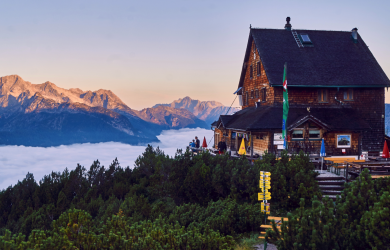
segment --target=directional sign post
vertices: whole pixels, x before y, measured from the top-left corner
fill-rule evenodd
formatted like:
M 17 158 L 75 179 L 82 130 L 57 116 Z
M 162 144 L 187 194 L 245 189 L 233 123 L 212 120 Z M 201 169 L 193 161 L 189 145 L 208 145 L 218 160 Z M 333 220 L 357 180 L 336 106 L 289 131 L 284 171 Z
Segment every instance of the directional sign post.
M 271 173 L 269 172 L 260 171 L 260 175 L 259 186 L 261 190 L 261 191 L 258 195 L 258 200 L 261 201 L 261 210 L 265 215 L 265 222 L 266 224 L 267 214 L 270 214 L 270 203 L 266 202 L 271 199 L 271 193 L 268 191 L 271 187 Z M 267 245 L 266 246 L 267 243 L 265 241 L 264 249 L 266 249 Z
M 267 191 L 271 188 L 271 173 L 269 172 L 260 171 L 260 175 L 259 186 L 262 192 L 258 193 L 258 199 L 259 201 L 263 201 L 261 204 L 261 210 L 266 214 L 270 214 L 270 210 L 269 203 L 266 201 L 271 199 L 271 193 Z

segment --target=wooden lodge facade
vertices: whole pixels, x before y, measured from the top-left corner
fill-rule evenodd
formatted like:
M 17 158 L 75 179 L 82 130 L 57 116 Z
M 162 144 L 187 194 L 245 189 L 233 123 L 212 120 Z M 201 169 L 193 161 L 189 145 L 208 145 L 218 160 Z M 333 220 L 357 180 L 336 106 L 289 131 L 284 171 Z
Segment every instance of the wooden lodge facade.
M 390 81 L 358 33 L 356 28 L 350 31 L 291 30 L 288 17 L 285 29 L 270 29 L 250 28 L 250 32 L 237 93 L 243 110 L 231 115 L 221 115 L 218 121 L 213 123 L 215 148 L 223 136 L 228 147 L 232 152 L 237 151 L 243 137 L 251 155 L 262 155 L 265 151 L 277 153 L 281 151 L 283 142 L 281 138 L 282 129 L 283 93 L 282 87 L 284 64 L 287 63 L 287 82 L 290 108 L 287 122 L 288 138 L 288 152 L 293 153 L 302 150 L 310 154 L 319 154 L 322 138 L 324 138 L 327 155 L 361 155 L 362 151 L 378 154 L 383 148 L 385 129 L 385 88 L 390 87 Z

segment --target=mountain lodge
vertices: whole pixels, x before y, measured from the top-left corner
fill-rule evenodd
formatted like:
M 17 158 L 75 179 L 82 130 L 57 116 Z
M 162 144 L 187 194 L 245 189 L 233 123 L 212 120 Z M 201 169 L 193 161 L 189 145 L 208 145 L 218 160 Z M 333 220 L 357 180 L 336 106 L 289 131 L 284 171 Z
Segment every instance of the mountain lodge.
M 212 124 L 215 139 L 214 144 L 216 148 L 219 141 L 224 137 L 228 148 L 233 152 L 237 151 L 243 138 L 251 156 L 256 154 L 262 155 L 265 151 L 279 153 L 283 149 L 282 128 L 283 96 L 283 76 L 284 64 L 287 63 L 287 78 L 289 109 L 287 124 L 287 146 L 289 153 L 296 153 L 301 150 L 310 154 L 319 154 L 322 138 L 324 138 L 327 156 L 352 155 L 359 156 L 364 152 L 377 155 L 383 149 L 385 130 L 385 88 L 390 87 L 390 81 L 355 28 L 350 31 L 336 31 L 292 29 L 289 16 L 284 29 L 250 28 L 249 36 L 237 92 L 242 109 L 232 115 L 221 115 L 218 120 Z

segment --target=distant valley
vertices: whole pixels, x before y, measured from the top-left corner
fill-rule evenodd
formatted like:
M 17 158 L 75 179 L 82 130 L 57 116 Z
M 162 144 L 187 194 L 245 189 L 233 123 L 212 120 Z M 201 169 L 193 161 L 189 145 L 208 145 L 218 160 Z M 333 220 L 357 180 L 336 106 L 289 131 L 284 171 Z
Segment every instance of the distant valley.
M 220 114 L 225 114 L 229 108 L 224 106 L 220 103 L 213 101 L 203 102 L 186 97 L 175 101 L 169 104 L 158 104 L 151 108 L 146 108 L 140 111 L 132 109 L 125 104 L 111 90 L 83 91 L 77 88 L 69 89 L 63 89 L 50 82 L 35 84 L 25 81 L 18 75 L 0 77 L 0 144 L 5 145 L 48 146 L 55 146 L 65 144 L 84 143 L 88 142 L 93 143 L 113 141 L 136 145 L 159 141 L 156 137 L 162 130 L 188 128 L 210 128 L 210 124 L 218 118 Z M 229 113 L 235 112 L 234 107 Z

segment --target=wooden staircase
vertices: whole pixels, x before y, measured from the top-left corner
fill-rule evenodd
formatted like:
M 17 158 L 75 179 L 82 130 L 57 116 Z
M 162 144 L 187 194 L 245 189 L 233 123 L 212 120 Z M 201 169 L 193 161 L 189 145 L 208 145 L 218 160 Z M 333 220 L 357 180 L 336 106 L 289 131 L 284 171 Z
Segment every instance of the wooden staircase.
M 323 196 L 323 197 L 327 196 L 333 200 L 337 200 L 336 199 L 337 196 L 341 196 L 341 192 L 344 188 L 345 178 L 346 177 L 338 176 L 330 177 L 316 177 L 316 179 L 322 192 Z
M 267 219 L 268 224 L 261 225 L 260 228 L 264 230 L 265 231 L 260 231 L 260 235 L 261 234 L 258 238 L 263 239 L 265 239 L 266 230 L 270 229 L 273 230 L 271 221 L 274 220 L 275 220 L 276 226 L 279 231 L 281 229 L 282 219 L 284 220 L 282 221 L 288 221 L 288 218 L 284 217 L 278 217 L 268 216 Z

